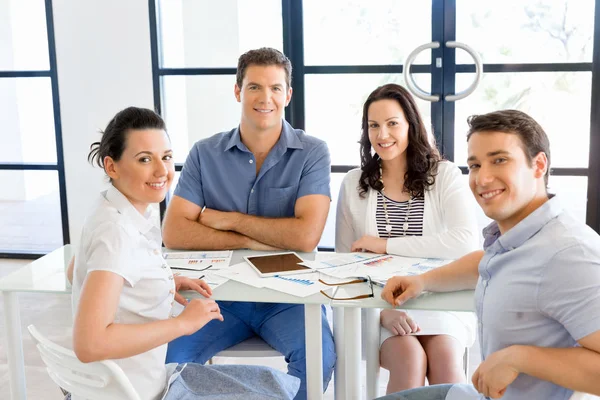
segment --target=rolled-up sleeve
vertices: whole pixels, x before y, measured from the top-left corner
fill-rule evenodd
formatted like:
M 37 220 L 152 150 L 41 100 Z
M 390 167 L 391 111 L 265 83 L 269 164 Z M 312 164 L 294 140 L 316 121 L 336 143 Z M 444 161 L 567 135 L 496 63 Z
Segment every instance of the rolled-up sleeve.
M 311 150 L 307 158 L 300 181 L 297 196 L 299 198 L 307 195 L 318 194 L 326 195 L 331 198 L 330 185 L 331 160 L 328 148 L 325 142 L 321 142 Z
M 562 324 L 575 340 L 579 340 L 590 334 L 600 330 L 600 259 L 597 253 L 580 244 L 576 244 L 558 252 L 550 261 L 543 273 L 538 291 L 538 309 Z
M 200 152 L 198 144 L 196 144 L 189 153 L 181 172 L 177 186 L 174 192 L 175 195 L 183 198 L 201 207 L 204 206 L 205 202 L 203 191 L 200 160 Z

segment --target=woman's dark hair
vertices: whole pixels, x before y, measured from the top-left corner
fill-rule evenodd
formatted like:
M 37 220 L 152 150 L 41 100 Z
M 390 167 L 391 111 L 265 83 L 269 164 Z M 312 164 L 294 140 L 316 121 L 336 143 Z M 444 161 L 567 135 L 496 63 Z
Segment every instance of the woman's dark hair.
M 411 94 L 402 86 L 395 84 L 386 84 L 374 90 L 367 99 L 363 107 L 362 132 L 360 141 L 361 155 L 361 168 L 362 172 L 359 183 L 360 197 L 364 197 L 370 187 L 378 191 L 382 190 L 383 186 L 380 180 L 380 159 L 377 154 L 371 155 L 372 146 L 369 137 L 368 111 L 371 104 L 376 101 L 388 99 L 397 101 L 402 109 L 408 124 L 408 146 L 406 151 L 407 163 L 407 170 L 404 177 L 404 190 L 415 197 L 419 197 L 435 183 L 435 178 L 439 161 L 442 159 L 434 143 L 431 142 L 416 104 Z
M 115 161 L 119 161 L 125 149 L 128 131 L 133 130 L 155 129 L 166 130 L 166 125 L 162 118 L 156 113 L 149 109 L 134 107 L 129 107 L 116 114 L 108 124 L 105 130 L 101 131 L 102 137 L 99 142 L 94 142 L 90 147 L 90 151 L 88 155 L 88 161 L 92 164 L 97 164 L 100 168 L 104 168 L 104 157 L 109 156 Z

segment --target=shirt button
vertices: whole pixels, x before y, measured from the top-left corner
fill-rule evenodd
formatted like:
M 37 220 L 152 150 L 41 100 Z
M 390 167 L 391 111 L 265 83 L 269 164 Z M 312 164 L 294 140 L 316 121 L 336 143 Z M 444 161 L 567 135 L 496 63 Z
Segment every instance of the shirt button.
M 161 267 L 162 269 L 166 269 L 167 267 L 166 263 L 165 265 L 164 263 Z
M 253 164 L 253 160 L 251 158 L 249 161 L 250 164 Z
M 157 249 L 154 249 L 153 252 L 156 256 L 157 255 L 161 252 Z
M 254 189 L 251 189 L 251 193 L 254 193 Z
M 168 277 L 170 278 L 168 279 L 173 280 L 174 278 L 174 276 L 172 275 Z

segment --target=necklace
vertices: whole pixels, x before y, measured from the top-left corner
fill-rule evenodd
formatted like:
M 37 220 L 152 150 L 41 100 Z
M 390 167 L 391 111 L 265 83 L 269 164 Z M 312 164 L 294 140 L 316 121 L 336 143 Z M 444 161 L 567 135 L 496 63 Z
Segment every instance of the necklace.
M 384 192 L 385 187 L 383 181 L 383 177 L 382 168 L 380 165 L 380 181 L 383 186 L 380 193 L 382 195 L 385 220 L 386 222 L 385 229 L 389 238 L 391 237 L 392 227 L 389 217 L 387 207 L 387 199 Z M 408 229 L 408 217 L 409 217 L 412 200 L 412 195 L 410 195 L 408 202 L 408 206 L 404 217 L 404 221 L 402 225 L 402 236 L 406 236 Z

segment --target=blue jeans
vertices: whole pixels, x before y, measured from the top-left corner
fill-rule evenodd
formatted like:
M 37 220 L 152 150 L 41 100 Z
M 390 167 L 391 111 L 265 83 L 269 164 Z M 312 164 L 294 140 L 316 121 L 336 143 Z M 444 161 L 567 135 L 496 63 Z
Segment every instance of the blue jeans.
M 421 387 L 413 389 L 406 390 L 388 395 L 377 399 L 378 400 L 445 400 L 448 392 L 453 385 L 449 384 L 442 385 L 437 385 Z
M 167 363 L 181 363 L 190 362 L 202 364 L 219 352 L 256 335 L 260 337 L 273 348 L 283 354 L 288 365 L 288 374 L 300 378 L 301 382 L 299 392 L 294 399 L 301 400 L 306 399 L 306 362 L 304 318 L 304 306 L 295 304 L 281 304 L 219 301 L 219 305 L 225 321 L 213 320 L 200 330 L 189 336 L 183 336 L 169 343 L 167 354 Z M 325 307 L 322 307 L 323 386 L 325 391 L 331 378 L 336 360 L 335 349 L 332 332 L 325 316 Z
M 300 383 L 299 379 L 268 367 L 239 365 L 217 365 L 207 366 L 191 363 L 186 365 L 171 384 L 164 400 L 197 400 L 201 399 L 212 400 L 264 400 L 268 399 L 291 400 L 297 392 Z M 177 367 L 181 371 L 183 364 Z
M 377 399 L 378 400 L 482 400 L 486 398 L 477 392 L 472 385 L 466 384 L 443 384 L 441 385 L 426 386 L 403 391 L 391 394 Z

